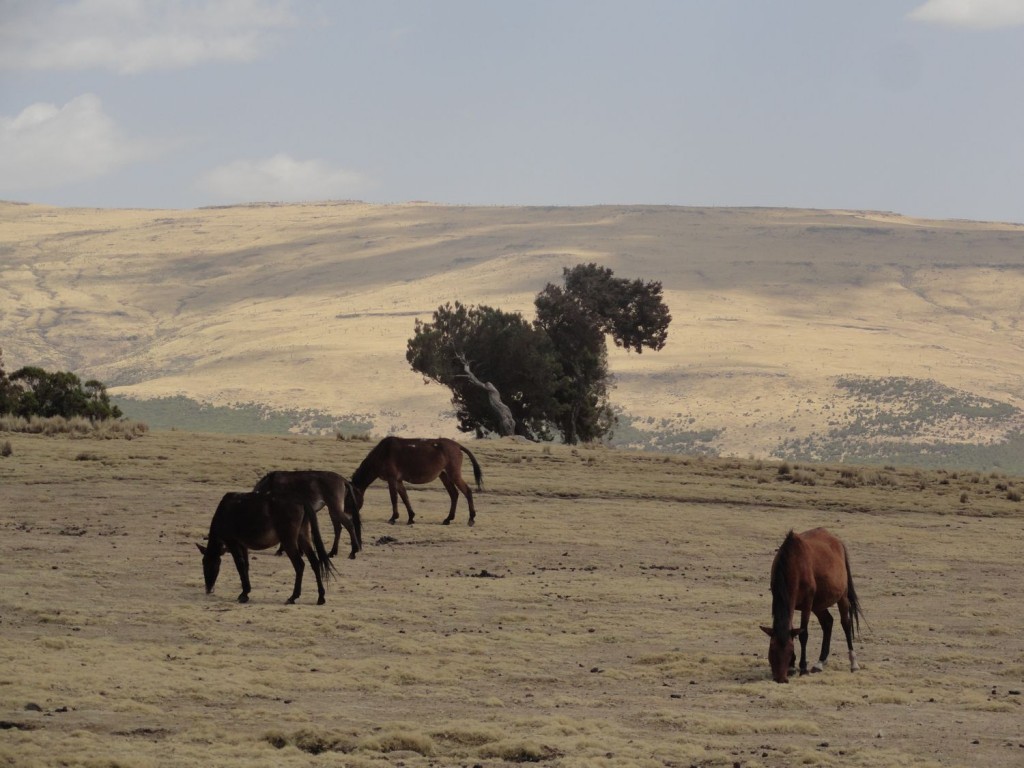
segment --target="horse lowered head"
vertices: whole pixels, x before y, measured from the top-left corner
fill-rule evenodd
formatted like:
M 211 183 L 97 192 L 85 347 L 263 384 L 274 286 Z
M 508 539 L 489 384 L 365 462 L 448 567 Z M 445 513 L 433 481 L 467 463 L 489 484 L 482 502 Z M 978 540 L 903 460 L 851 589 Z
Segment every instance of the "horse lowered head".
M 770 627 L 761 625 L 761 629 L 769 636 L 770 640 L 768 658 L 772 672 L 773 680 L 778 683 L 788 683 L 788 676 L 796 667 L 794 640 L 799 634 L 799 629 L 792 629 L 782 635 L 783 639 L 779 639 Z
M 223 548 L 215 552 L 212 548 L 196 543 L 197 547 L 202 554 L 203 571 L 206 593 L 208 594 L 212 593 L 219 574 L 221 559 Z

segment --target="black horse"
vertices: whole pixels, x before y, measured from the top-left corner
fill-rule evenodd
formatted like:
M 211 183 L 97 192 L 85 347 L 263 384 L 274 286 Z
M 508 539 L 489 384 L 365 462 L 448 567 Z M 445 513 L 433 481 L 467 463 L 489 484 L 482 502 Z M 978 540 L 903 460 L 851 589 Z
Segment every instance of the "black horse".
M 316 512 L 327 506 L 334 528 L 334 542 L 329 554 L 332 558 L 338 553 L 340 533 L 343 526 L 349 532 L 351 545 L 349 559 L 354 559 L 357 552 L 362 549 L 360 508 L 362 499 L 357 493 L 350 482 L 336 472 L 316 470 L 298 470 L 294 471 L 273 471 L 266 474 L 254 487 L 255 492 L 267 492 L 303 500 L 311 505 Z M 281 549 L 277 554 L 283 554 Z
M 207 595 L 213 591 L 219 572 L 222 554 L 226 550 L 231 553 L 240 576 L 242 589 L 238 602 L 248 602 L 250 590 L 248 553 L 250 549 L 266 549 L 280 544 L 288 555 L 295 570 L 294 589 L 286 604 L 293 604 L 300 595 L 304 566 L 302 555 L 308 559 L 317 582 L 319 604 L 325 604 L 324 582 L 337 574 L 326 551 L 312 506 L 303 500 L 270 494 L 229 492 L 223 496 L 213 516 L 206 546 L 196 544 L 203 557 L 203 569 Z

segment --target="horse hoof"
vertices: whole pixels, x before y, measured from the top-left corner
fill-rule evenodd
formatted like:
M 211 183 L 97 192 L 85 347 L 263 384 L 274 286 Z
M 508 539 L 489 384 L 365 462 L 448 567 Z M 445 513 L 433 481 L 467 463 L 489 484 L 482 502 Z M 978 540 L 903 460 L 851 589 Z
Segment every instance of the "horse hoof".
M 245 603 L 249 602 L 249 598 L 248 595 L 243 593 L 239 595 L 238 600 L 239 603 Z
M 388 520 L 389 524 L 393 525 L 395 524 L 397 519 L 395 518 Z
M 286 605 L 290 605 L 295 604 L 296 600 L 296 598 L 295 597 L 291 597 L 286 601 Z
M 356 554 L 357 553 L 353 552 L 349 555 L 348 559 L 352 560 L 356 559 Z
M 472 527 L 473 526 L 475 525 L 475 521 L 474 519 L 470 519 L 468 522 L 468 526 Z
M 449 519 L 445 519 L 442 523 L 444 525 L 450 525 L 451 522 L 453 522 Z
M 324 597 L 322 596 L 318 598 L 317 604 L 320 605 L 324 605 L 326 601 Z

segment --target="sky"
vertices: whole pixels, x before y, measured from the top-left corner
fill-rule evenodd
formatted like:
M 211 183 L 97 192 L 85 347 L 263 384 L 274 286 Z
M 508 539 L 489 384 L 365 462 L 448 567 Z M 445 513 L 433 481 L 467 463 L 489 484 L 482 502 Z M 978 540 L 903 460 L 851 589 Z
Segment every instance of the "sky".
M 74 207 L 187 209 L 213 205 L 355 199 L 383 203 L 419 201 L 458 205 L 539 205 L 652 204 L 878 210 L 931 218 L 1024 222 L 1024 0 L 291 0 L 0 0 L 0 199 Z

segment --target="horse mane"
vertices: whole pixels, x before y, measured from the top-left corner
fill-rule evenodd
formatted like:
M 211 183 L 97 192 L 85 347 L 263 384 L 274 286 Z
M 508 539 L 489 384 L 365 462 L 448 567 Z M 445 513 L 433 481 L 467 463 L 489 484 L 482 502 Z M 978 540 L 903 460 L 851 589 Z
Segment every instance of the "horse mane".
M 788 576 L 791 558 L 796 547 L 797 537 L 795 532 L 791 529 L 777 552 L 772 570 L 770 587 L 772 596 L 773 634 L 779 641 L 784 641 L 791 631 L 792 602 L 792 592 Z

